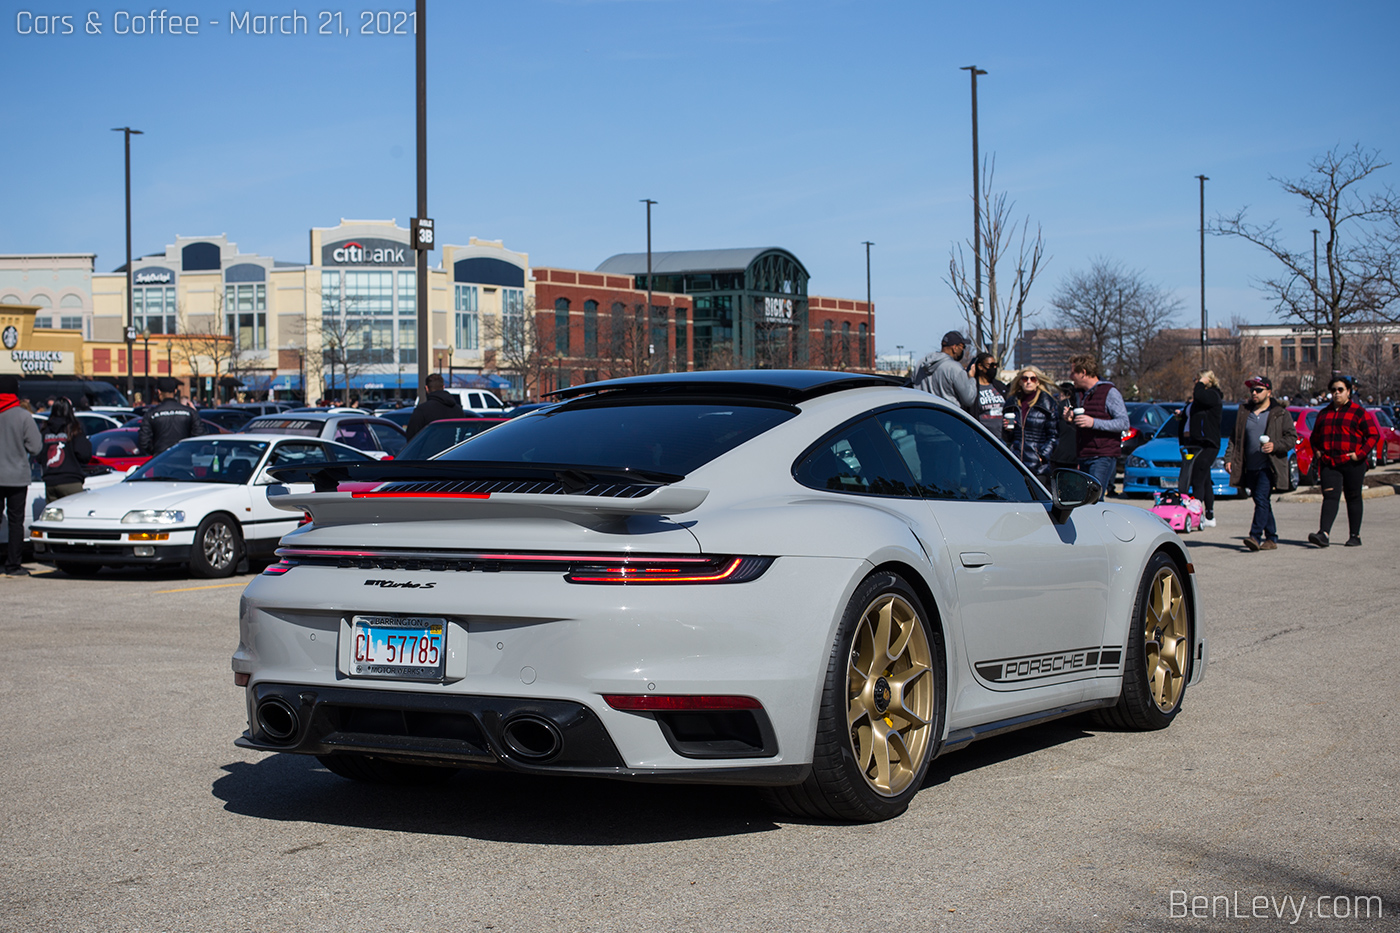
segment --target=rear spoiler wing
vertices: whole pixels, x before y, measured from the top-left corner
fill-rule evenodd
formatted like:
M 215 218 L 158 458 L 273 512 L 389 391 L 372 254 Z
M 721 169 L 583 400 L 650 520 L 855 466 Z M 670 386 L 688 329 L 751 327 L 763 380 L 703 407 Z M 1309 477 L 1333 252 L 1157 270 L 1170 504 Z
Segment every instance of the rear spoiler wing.
M 698 508 L 710 492 L 705 487 L 659 486 L 651 493 L 631 498 L 602 496 L 497 492 L 472 494 L 419 492 L 324 492 L 292 493 L 283 486 L 274 486 L 267 489 L 268 503 L 281 510 L 309 513 L 314 520 L 324 524 L 359 523 L 373 521 L 422 521 L 571 513 L 577 516 L 675 515 Z

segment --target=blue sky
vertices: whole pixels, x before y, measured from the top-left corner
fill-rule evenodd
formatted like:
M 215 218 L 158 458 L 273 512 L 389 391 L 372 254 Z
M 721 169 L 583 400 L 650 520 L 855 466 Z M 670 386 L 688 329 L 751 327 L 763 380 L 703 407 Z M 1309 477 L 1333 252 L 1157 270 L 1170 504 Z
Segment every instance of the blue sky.
M 1184 327 L 1199 317 L 1198 174 L 1207 174 L 1207 215 L 1247 206 L 1257 219 L 1278 218 L 1301 247 L 1313 223 L 1268 178 L 1303 174 L 1310 159 L 1334 146 L 1358 143 L 1400 160 L 1400 81 L 1393 48 L 1400 12 L 1396 3 L 1015 3 L 573 0 L 429 1 L 429 204 L 442 242 L 500 238 L 539 265 L 592 268 L 612 253 L 645 249 L 643 197 L 653 197 L 656 250 L 774 245 L 791 249 L 811 271 L 813 294 L 864 297 L 864 240 L 871 240 L 878 351 L 923 353 L 960 320 L 943 278 L 951 245 L 971 233 L 968 63 L 989 71 L 979 82 L 981 151 L 996 154 L 998 184 L 1044 231 L 1051 259 L 1030 303 L 1043 308 L 1062 277 L 1101 256 L 1118 260 L 1181 296 Z M 149 14 L 150 6 L 8 2 L 0 24 L 0 77 L 7 144 L 0 153 L 0 253 L 96 251 L 100 271 L 124 261 L 121 136 L 108 128 L 128 124 L 147 133 L 133 139 L 134 251 L 155 252 L 178 235 L 226 234 L 245 251 L 305 262 L 308 229 L 348 218 L 410 218 L 415 206 L 413 38 L 359 34 L 361 9 L 321 2 L 353 35 L 319 36 L 317 9 L 273 0 L 253 9 L 192 1 L 171 11 L 201 17 L 200 35 L 115 35 L 117 11 Z M 1246 243 L 1207 240 L 1207 302 L 1213 321 L 1273 319 L 1252 282 L 1273 269 Z M 229 35 L 229 10 L 288 14 L 295 7 L 308 18 L 309 36 Z M 73 35 L 20 35 L 36 21 L 20 14 L 68 14 Z M 410 10 L 411 0 L 384 0 L 377 9 Z M 87 34 L 87 12 L 95 12 L 102 34 Z M 1400 166 L 1384 175 L 1400 187 Z

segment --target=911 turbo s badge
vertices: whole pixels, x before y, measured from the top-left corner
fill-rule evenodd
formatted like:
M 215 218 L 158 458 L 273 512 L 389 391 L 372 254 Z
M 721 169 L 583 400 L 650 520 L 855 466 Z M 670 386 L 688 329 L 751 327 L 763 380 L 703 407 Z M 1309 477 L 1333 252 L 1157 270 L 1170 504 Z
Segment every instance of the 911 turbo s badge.
M 364 581 L 364 585 L 369 586 L 375 586 L 383 588 L 420 588 L 429 589 L 435 587 L 435 582 L 421 583 L 410 581 L 396 581 L 380 579 L 368 579 Z
M 978 662 L 974 666 L 979 676 L 986 681 L 1000 684 L 1024 682 L 1067 674 L 1099 670 L 1115 670 L 1120 666 L 1122 651 L 1118 646 L 1102 646 L 1014 658 L 1009 658 Z

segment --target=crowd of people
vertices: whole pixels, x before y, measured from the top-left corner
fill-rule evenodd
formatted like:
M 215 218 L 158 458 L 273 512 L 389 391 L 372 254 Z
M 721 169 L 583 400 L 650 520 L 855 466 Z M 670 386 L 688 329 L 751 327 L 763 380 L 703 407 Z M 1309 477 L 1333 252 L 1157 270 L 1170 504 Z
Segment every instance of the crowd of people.
M 1129 428 L 1129 415 L 1121 392 L 1100 374 L 1097 360 L 1089 354 L 1070 358 L 1070 379 L 1056 386 L 1037 366 L 1019 367 L 1008 385 L 997 379 L 998 359 L 984 351 L 964 366 L 968 338 L 951 330 L 942 339 L 940 351 L 929 355 L 910 376 L 910 385 L 962 407 L 1000 437 L 1030 471 L 1048 484 L 1055 468 L 1071 467 L 1091 475 L 1107 495 L 1112 493 L 1123 433 Z M 1286 400 L 1275 399 L 1270 378 L 1256 375 L 1245 382 L 1248 399 L 1243 405 L 1227 447 L 1226 464 L 1232 483 L 1253 495 L 1254 513 L 1244 547 L 1249 551 L 1276 550 L 1278 538 L 1272 495 L 1292 488 L 1289 458 L 1299 437 Z M 1362 546 L 1363 480 L 1368 458 L 1380 439 L 1363 405 L 1353 398 L 1354 382 L 1350 376 L 1334 375 L 1308 441 L 1318 466 L 1323 500 L 1318 530 L 1307 538 L 1317 548 L 1329 547 L 1332 527 L 1345 498 L 1349 528 L 1348 547 Z M 1194 495 L 1202 505 L 1201 527 L 1215 527 L 1215 496 L 1211 470 L 1220 450 L 1224 393 L 1213 370 L 1199 373 L 1190 400 L 1181 411 L 1179 493 Z

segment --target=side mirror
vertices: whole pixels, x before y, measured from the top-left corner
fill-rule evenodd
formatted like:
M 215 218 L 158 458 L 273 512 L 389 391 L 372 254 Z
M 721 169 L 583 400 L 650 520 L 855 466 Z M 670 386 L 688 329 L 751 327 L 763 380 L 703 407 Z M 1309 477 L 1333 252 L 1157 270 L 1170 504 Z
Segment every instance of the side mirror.
M 1052 519 L 1057 524 L 1063 524 L 1068 518 L 1071 511 L 1081 506 L 1098 502 L 1103 496 L 1103 487 L 1096 479 L 1086 473 L 1071 469 L 1056 469 L 1052 475 L 1051 487 L 1052 497 Z

